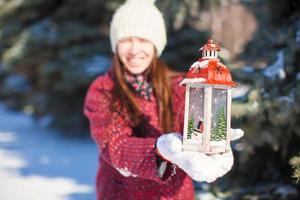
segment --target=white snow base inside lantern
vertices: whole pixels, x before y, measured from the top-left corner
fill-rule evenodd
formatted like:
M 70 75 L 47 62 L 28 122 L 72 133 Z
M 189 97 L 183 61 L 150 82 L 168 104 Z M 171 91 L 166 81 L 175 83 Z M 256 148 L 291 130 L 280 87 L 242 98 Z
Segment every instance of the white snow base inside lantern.
M 192 140 L 194 140 L 198 141 L 202 143 L 203 139 L 203 135 L 200 133 L 196 131 L 193 131 L 192 138 Z
M 210 141 L 210 146 L 225 146 L 226 144 L 226 140 L 223 140 L 219 141 Z
M 223 140 L 219 141 L 210 141 L 210 148 L 209 152 L 205 152 L 209 154 L 221 153 L 225 152 L 229 149 L 226 148 L 226 140 Z
M 202 140 L 196 140 L 188 139 L 184 139 L 183 142 L 183 150 L 190 151 L 200 151 L 200 152 L 204 151 L 203 147 Z
M 200 138 L 198 134 L 197 139 L 184 139 L 183 142 L 183 149 L 187 151 L 197 151 L 207 153 L 207 154 L 222 153 L 227 151 L 226 144 L 226 140 L 216 141 L 210 141 L 209 146 L 209 151 L 205 150 L 204 149 L 203 141 L 202 139 L 202 135 Z

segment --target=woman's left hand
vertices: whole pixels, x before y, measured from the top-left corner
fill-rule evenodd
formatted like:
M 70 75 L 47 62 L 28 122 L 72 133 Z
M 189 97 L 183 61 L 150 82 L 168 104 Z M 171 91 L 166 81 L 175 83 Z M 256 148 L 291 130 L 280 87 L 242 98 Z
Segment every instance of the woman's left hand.
M 226 174 L 232 167 L 234 159 L 231 151 L 225 153 L 208 155 L 204 153 L 200 152 L 192 151 L 183 151 L 182 146 L 182 138 L 181 134 L 175 133 L 171 133 L 169 134 L 165 134 L 159 137 L 157 141 L 157 149 L 160 155 L 167 160 L 175 164 L 180 168 L 186 172 L 193 180 L 197 181 L 201 181 L 212 182 Z M 244 133 L 241 129 L 231 129 L 231 139 L 234 140 L 238 139 L 242 137 Z

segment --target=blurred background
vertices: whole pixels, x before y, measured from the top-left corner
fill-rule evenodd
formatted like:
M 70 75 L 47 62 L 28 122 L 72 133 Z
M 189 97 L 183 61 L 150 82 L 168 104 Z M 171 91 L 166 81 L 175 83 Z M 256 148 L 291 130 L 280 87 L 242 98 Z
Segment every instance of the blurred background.
M 110 65 L 112 56 L 109 39 L 109 24 L 113 12 L 124 0 L 0 0 L 0 184 L 0 199 L 6 200 L 23 199 L 33 200 L 40 199 L 63 200 L 67 199 L 82 200 L 95 199 L 94 182 L 97 166 L 97 148 L 90 138 L 87 119 L 82 114 L 83 101 L 89 85 L 97 76 L 106 72 Z M 245 132 L 245 136 L 233 145 L 235 156 L 235 165 L 230 173 L 213 184 L 195 183 L 197 191 L 197 198 L 207 200 L 227 199 L 232 200 L 263 200 L 300 199 L 300 0 L 159 0 L 155 3 L 164 15 L 168 31 L 168 45 L 161 56 L 174 71 L 186 72 L 191 64 L 200 57 L 198 50 L 210 36 L 221 45 L 220 59 L 231 69 L 233 79 L 240 85 L 235 89 L 232 108 L 232 127 L 241 127 Z

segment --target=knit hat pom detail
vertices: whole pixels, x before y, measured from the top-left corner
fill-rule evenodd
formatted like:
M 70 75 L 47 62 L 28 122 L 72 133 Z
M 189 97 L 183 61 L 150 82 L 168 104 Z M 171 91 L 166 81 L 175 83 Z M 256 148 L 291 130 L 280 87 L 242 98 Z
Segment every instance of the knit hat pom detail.
M 126 3 L 147 3 L 154 4 L 156 0 L 126 0 L 125 4 Z

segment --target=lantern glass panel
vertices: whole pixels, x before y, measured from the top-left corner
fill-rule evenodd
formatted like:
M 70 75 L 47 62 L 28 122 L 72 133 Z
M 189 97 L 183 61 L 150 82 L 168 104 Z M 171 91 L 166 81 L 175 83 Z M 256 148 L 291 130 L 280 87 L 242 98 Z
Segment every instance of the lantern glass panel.
M 210 140 L 218 142 L 218 141 L 222 141 L 226 140 L 227 130 L 227 91 L 228 90 L 224 89 L 213 88 L 212 93 L 212 105 L 211 126 L 211 136 Z
M 187 139 L 200 140 L 202 141 L 204 117 L 204 88 L 194 87 L 190 87 L 190 93 L 188 118 L 188 122 Z

